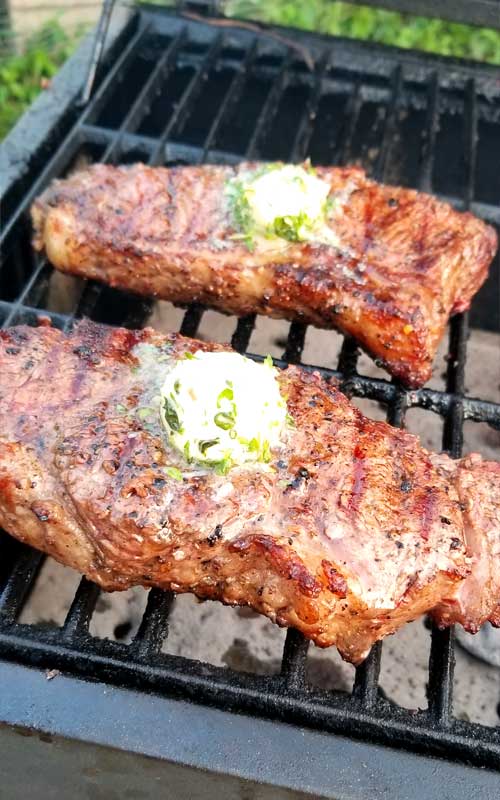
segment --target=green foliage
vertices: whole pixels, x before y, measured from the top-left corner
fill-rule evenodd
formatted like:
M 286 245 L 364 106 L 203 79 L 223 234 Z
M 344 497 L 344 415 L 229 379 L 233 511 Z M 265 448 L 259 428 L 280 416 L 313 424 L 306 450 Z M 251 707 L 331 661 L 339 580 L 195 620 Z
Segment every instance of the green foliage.
M 226 15 L 320 32 L 453 56 L 500 64 L 500 32 L 484 28 L 478 28 L 437 20 L 406 16 L 393 12 L 327 0 L 225 0 L 224 11 Z M 46 23 L 15 54 L 9 54 L 9 45 L 14 49 L 5 30 L 0 32 L 0 140 L 4 137 L 17 119 L 47 84 L 73 50 L 84 31 L 82 27 L 70 33 L 55 19 Z M 164 6 L 173 5 L 167 0 L 148 0 Z
M 379 9 L 328 0 L 309 0 L 305 2 L 281 0 L 228 0 L 225 5 L 225 13 L 229 16 L 259 20 L 269 23 L 317 31 L 334 35 L 367 40 L 389 45 L 422 50 L 439 54 L 500 64 L 500 32 L 490 29 L 473 27 L 441 20 L 410 16 Z
M 48 22 L 26 41 L 21 52 L 10 55 L 4 55 L 0 60 L 0 139 L 3 138 L 19 117 L 48 83 L 73 50 L 81 34 L 81 30 L 69 34 L 56 19 Z

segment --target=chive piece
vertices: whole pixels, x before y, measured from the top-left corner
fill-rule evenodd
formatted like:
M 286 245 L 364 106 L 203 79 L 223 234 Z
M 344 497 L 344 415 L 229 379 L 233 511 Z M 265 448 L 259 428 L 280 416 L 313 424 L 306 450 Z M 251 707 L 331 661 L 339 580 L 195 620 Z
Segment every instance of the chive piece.
M 252 229 L 254 226 L 254 222 L 248 198 L 247 193 L 252 191 L 250 187 L 245 185 L 241 180 L 236 178 L 228 182 L 225 189 L 225 192 L 229 199 L 231 212 L 235 227 L 241 236 L 242 241 L 244 241 L 249 251 L 253 251 L 255 244 L 252 235 Z
M 275 218 L 273 224 L 274 233 L 281 238 L 293 242 L 301 241 L 303 237 L 301 234 L 301 230 L 303 226 L 308 224 L 309 220 L 306 214 L 300 212 L 297 216 L 289 215 Z
M 272 357 L 269 354 L 265 356 L 264 363 L 267 366 L 272 367 L 274 366 Z
M 262 458 L 265 463 L 268 463 L 271 459 L 271 454 L 269 442 L 266 439 L 263 443 L 262 448 Z
M 174 391 L 178 394 L 180 391 L 180 387 L 181 385 L 179 380 L 176 380 L 174 383 Z
M 191 360 L 195 359 L 195 357 L 191 352 L 187 351 L 184 354 L 184 358 L 187 360 Z
M 248 446 L 248 450 L 251 452 L 258 452 L 260 448 L 259 442 L 257 438 L 253 438 L 249 441 Z
M 234 395 L 233 389 L 228 387 L 221 391 L 218 396 L 217 401 L 217 406 L 219 409 L 223 400 L 233 401 Z
M 181 426 L 179 418 L 177 412 L 168 399 L 164 399 L 164 408 L 165 418 L 170 428 L 175 432 L 180 432 Z
M 217 439 L 207 440 L 201 440 L 199 443 L 199 449 L 203 456 L 205 456 L 207 449 L 208 449 L 213 446 L 219 444 L 220 439 L 216 438 Z
M 213 463 L 215 474 L 222 475 L 226 475 L 229 469 L 230 465 L 230 460 L 228 459 L 221 460 L 223 461 Z
M 220 428 L 224 430 L 228 430 L 234 427 L 235 423 L 235 419 L 231 414 L 223 412 L 218 412 L 214 417 L 214 421 L 216 425 Z
M 167 476 L 173 479 L 178 481 L 182 481 L 183 477 L 182 473 L 179 469 L 175 467 L 170 466 L 164 468 L 164 472 L 168 475 Z
M 126 406 L 120 403 L 119 402 L 116 406 L 116 411 L 121 414 L 127 413 L 128 410 Z
M 192 459 L 190 453 L 190 442 L 186 441 L 183 449 L 184 455 L 188 463 L 192 463 Z

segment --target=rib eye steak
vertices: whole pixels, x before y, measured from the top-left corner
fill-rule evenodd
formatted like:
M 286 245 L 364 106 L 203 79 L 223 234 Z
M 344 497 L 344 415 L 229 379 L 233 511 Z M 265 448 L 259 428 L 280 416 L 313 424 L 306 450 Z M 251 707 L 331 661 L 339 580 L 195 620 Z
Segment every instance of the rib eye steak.
M 36 248 L 43 248 L 56 268 L 131 291 L 180 303 L 197 301 L 227 313 L 242 315 L 256 313 L 336 328 L 355 337 L 361 346 L 409 386 L 417 387 L 429 380 L 436 351 L 450 315 L 468 308 L 472 298 L 485 279 L 497 245 L 495 231 L 469 213 L 461 213 L 430 196 L 408 189 L 381 185 L 368 179 L 358 168 L 317 168 L 316 177 L 327 183 L 329 214 L 326 224 L 330 242 L 292 241 L 277 237 L 256 239 L 252 252 L 239 235 L 228 186 L 259 167 L 255 163 L 236 166 L 212 166 L 153 168 L 140 164 L 128 168 L 97 164 L 64 180 L 55 181 L 32 207 Z
M 320 646 L 336 645 L 345 659 L 359 664 L 374 642 L 423 613 L 439 606 L 442 625 L 459 618 L 465 625 L 470 608 L 473 630 L 489 617 L 498 623 L 500 516 L 500 466 L 473 456 L 458 462 L 425 451 L 414 436 L 363 416 L 341 392 L 318 375 L 293 366 L 279 372 L 279 385 L 294 424 L 284 448 L 272 453 L 270 465 L 233 467 L 225 476 L 190 465 L 169 445 L 156 405 L 167 367 L 187 353 L 230 349 L 148 329 L 131 331 L 81 322 L 69 335 L 50 327 L 14 327 L 0 332 L 0 523 L 9 533 L 74 568 L 109 591 L 137 585 L 154 586 L 251 607 L 279 624 L 295 627 Z M 488 569 L 478 555 L 481 536 L 489 538 Z

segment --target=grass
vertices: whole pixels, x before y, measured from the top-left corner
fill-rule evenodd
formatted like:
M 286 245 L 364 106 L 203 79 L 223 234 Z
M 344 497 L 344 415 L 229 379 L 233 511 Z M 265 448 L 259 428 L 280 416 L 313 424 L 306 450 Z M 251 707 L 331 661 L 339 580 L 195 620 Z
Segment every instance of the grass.
M 398 13 L 327 0 L 290 1 L 284 0 L 227 0 L 224 6 L 226 15 L 327 33 L 441 54 L 487 62 L 500 65 L 500 32 L 483 28 L 475 28 L 459 24 L 402 15 Z M 58 20 L 51 20 L 26 41 L 20 51 L 10 56 L 6 50 L 0 61 L 0 141 L 23 112 L 50 80 L 74 49 L 84 29 L 68 32 Z M 6 34 L 0 38 L 0 44 L 5 44 Z

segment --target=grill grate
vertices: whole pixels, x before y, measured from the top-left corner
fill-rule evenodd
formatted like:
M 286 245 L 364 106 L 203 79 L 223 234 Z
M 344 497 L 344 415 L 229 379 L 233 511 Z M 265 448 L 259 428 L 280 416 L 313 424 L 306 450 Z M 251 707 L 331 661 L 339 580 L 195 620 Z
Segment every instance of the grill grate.
M 19 199 L 19 187 L 13 186 L 5 198 L 6 221 L 2 242 L 5 259 L 0 276 L 0 314 L 4 326 L 35 321 L 41 313 L 50 316 L 54 324 L 66 330 L 81 316 L 131 327 L 143 325 L 154 304 L 90 282 L 75 281 L 78 291 L 69 308 L 50 298 L 54 273 L 44 258 L 33 255 L 28 245 L 27 213 L 31 203 L 52 178 L 66 174 L 82 153 L 109 162 L 144 160 L 153 165 L 212 162 L 234 163 L 244 158 L 273 158 L 298 161 L 311 154 L 313 161 L 332 164 L 361 159 L 375 178 L 409 184 L 441 195 L 457 207 L 469 209 L 493 224 L 500 225 L 500 206 L 490 199 L 500 193 L 499 170 L 479 171 L 478 147 L 495 153 L 494 140 L 500 136 L 500 91 L 497 73 L 491 68 L 452 64 L 408 54 L 314 36 L 293 34 L 308 48 L 317 66 L 311 73 L 295 51 L 246 30 L 220 29 L 167 14 L 144 11 L 134 16 L 108 60 L 93 97 L 83 111 L 75 110 L 72 129 L 61 138 L 50 159 L 34 157 L 29 187 Z M 83 578 L 62 628 L 38 628 L 17 623 L 44 557 L 5 537 L 0 576 L 0 656 L 23 663 L 66 670 L 80 675 L 244 711 L 500 769 L 500 731 L 453 718 L 453 631 L 432 631 L 427 710 L 412 713 L 385 699 L 378 686 L 382 647 L 378 643 L 356 673 L 352 694 L 314 690 L 306 681 L 308 642 L 294 630 L 287 631 L 280 675 L 268 677 L 243 674 L 160 652 L 167 635 L 172 594 L 151 590 L 141 626 L 130 646 L 91 637 L 88 628 L 100 591 Z M 358 350 L 353 340 L 345 337 L 336 369 L 317 368 L 326 378 L 337 377 L 349 396 L 369 398 L 385 405 L 389 423 L 403 427 L 407 410 L 418 406 L 444 418 L 443 448 L 456 458 L 461 454 L 464 420 L 484 422 L 500 430 L 500 405 L 467 395 L 464 380 L 469 314 L 461 314 L 451 321 L 446 390 L 405 391 L 397 382 L 366 377 L 357 372 Z M 498 301 L 500 278 L 498 256 L 491 277 L 471 309 L 471 322 L 500 331 Z M 452 148 L 452 159 L 458 146 L 465 182 L 437 184 L 438 168 L 452 146 L 446 136 L 448 117 L 461 132 Z M 307 326 L 291 323 L 281 365 L 301 362 Z M 256 320 L 253 315 L 237 320 L 231 342 L 236 350 L 246 353 Z M 186 310 L 180 332 L 195 337 L 205 309 L 195 304 Z M 416 156 L 405 151 L 404 132 L 408 124 L 419 135 Z

